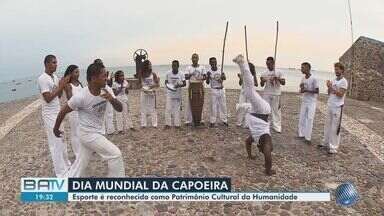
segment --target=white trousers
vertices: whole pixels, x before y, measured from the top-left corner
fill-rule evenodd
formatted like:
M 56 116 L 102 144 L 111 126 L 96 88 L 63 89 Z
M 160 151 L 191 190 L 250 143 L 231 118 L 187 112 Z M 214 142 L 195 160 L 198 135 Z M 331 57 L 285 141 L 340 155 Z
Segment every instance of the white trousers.
M 179 127 L 181 123 L 180 116 L 181 98 L 172 98 L 171 96 L 167 95 L 166 98 L 165 117 L 165 121 L 166 125 L 170 126 L 174 126 L 172 125 Z M 172 124 L 172 117 L 173 119 L 173 123 L 175 124 Z
M 124 163 L 120 149 L 102 135 L 98 133 L 94 133 L 84 132 L 80 130 L 80 141 L 81 141 L 79 157 L 76 158 L 76 160 L 69 170 L 68 177 L 85 177 L 85 172 L 93 153 L 95 152 L 105 160 L 108 162 L 108 172 L 107 177 L 124 177 L 125 175 Z
M 57 117 L 57 113 L 49 115 L 43 114 L 42 113 L 42 118 L 47 136 L 48 144 L 51 155 L 54 170 L 56 177 L 60 178 L 65 176 L 65 174 L 68 170 L 71 165 L 71 164 L 68 158 L 67 147 L 67 146 L 62 137 L 60 138 L 56 137 L 53 132 L 54 125 Z
M 270 134 L 270 123 L 263 120 L 248 113 L 246 116 L 247 125 L 248 125 L 251 135 L 254 140 L 255 143 L 258 143 L 260 137 L 265 134 Z
M 131 114 L 129 110 L 128 98 L 125 96 L 121 97 L 117 97 L 117 98 L 122 104 L 123 108 L 122 112 L 119 112 L 115 111 L 116 123 L 116 127 L 117 131 L 125 131 L 129 129 L 129 128 L 133 128 L 133 126 Z
M 115 132 L 115 129 L 113 121 L 113 116 L 114 111 L 113 107 L 111 103 L 107 102 L 106 108 L 105 119 L 106 132 L 107 134 L 111 134 Z
M 301 104 L 299 120 L 298 131 L 298 136 L 301 137 L 305 137 L 306 140 L 310 141 L 312 132 L 313 124 L 314 119 L 316 110 L 316 102 L 312 102 L 314 103 L 303 103 Z
M 242 88 L 240 92 L 239 98 L 239 102 L 236 105 L 236 122 L 237 126 L 247 127 L 246 120 L 247 106 L 251 107 L 251 105 L 249 104 L 246 105 L 246 99 L 244 89 Z
M 142 127 L 146 127 L 147 125 L 147 115 L 150 115 L 151 117 L 152 125 L 153 127 L 157 127 L 157 112 L 155 107 L 156 101 L 155 97 L 155 93 L 151 94 L 144 93 L 142 90 L 140 98 L 141 119 L 141 125 Z
M 237 104 L 236 105 L 236 121 L 237 125 L 243 127 L 243 128 L 247 128 L 248 126 L 246 119 L 247 114 L 251 112 L 252 107 L 251 103 L 241 103 Z
M 210 92 L 211 100 L 210 112 L 211 110 L 210 119 L 210 123 L 216 123 L 216 119 L 219 115 L 219 118 L 222 122 L 227 123 L 227 114 L 226 99 L 225 90 L 223 89 L 214 89 L 212 88 Z
M 324 142 L 325 146 L 329 147 L 330 151 L 336 152 L 339 146 L 341 137 L 341 133 L 337 134 L 337 131 L 340 123 L 341 107 L 328 107 L 327 112 L 327 117 L 324 126 Z
M 281 118 L 280 99 L 280 95 L 275 95 L 263 94 L 262 97 L 263 97 L 265 101 L 267 101 L 271 108 L 271 127 L 277 132 L 281 132 L 282 128 L 281 127 Z
M 76 111 L 71 111 L 73 112 L 69 113 L 70 135 L 70 139 L 72 147 L 72 149 L 76 157 L 78 157 L 80 147 L 79 128 L 79 121 L 78 112 Z

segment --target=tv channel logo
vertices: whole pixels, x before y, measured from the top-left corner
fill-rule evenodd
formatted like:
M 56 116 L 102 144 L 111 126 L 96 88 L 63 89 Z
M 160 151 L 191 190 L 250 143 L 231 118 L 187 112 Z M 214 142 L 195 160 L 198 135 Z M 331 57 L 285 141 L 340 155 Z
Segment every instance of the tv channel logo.
M 21 178 L 21 192 L 67 192 L 68 190 L 68 180 L 65 178 Z
M 338 186 L 335 193 L 336 201 L 336 203 L 342 206 L 348 207 L 353 205 L 357 203 L 358 202 L 360 198 L 358 192 L 356 188 L 352 182 L 345 182 Z

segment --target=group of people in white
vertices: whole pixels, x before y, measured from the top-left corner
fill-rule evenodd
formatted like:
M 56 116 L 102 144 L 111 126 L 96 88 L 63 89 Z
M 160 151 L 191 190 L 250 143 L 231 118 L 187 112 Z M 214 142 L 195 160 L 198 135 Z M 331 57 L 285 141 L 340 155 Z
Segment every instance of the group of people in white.
M 45 70 L 38 78 L 39 89 L 43 100 L 42 109 L 42 117 L 55 172 L 57 177 L 81 177 L 86 175 L 86 169 L 91 156 L 95 152 L 108 162 L 108 177 L 120 177 L 125 176 L 123 159 L 120 149 L 106 138 L 104 134 L 121 133 L 129 129 L 134 130 L 128 97 L 129 84 L 125 78 L 123 71 L 116 71 L 113 76 L 107 72 L 103 63 L 99 58 L 88 66 L 86 73 L 87 85 L 83 85 L 79 80 L 80 71 L 77 65 L 69 65 L 63 77 L 59 80 L 55 73 L 57 66 L 57 58 L 53 55 L 47 55 L 44 60 Z M 276 172 L 272 170 L 272 153 L 273 148 L 270 127 L 277 133 L 282 133 L 281 120 L 281 86 L 285 84 L 285 78 L 281 71 L 275 69 L 275 62 L 273 56 L 266 59 L 267 70 L 261 74 L 260 85 L 265 88 L 260 95 L 256 90 L 258 84 L 254 64 L 245 61 L 243 56 L 239 55 L 233 61 L 239 65 L 239 83 L 242 87 L 239 98 L 239 102 L 236 106 L 236 125 L 249 128 L 250 134 L 245 141 L 248 158 L 253 159 L 251 145 L 255 141 L 259 150 L 264 154 L 265 164 L 265 174 L 272 175 Z M 228 126 L 227 112 L 225 91 L 223 83 L 227 78 L 217 64 L 217 60 L 213 57 L 209 59 L 209 70 L 199 63 L 199 56 L 195 53 L 191 57 L 192 63 L 182 72 L 179 68 L 179 64 L 177 60 L 172 61 L 172 68 L 166 75 L 165 84 L 171 84 L 175 89 L 166 89 L 165 124 L 165 130 L 173 126 L 177 128 L 181 126 L 180 111 L 182 107 L 182 87 L 187 86 L 187 81 L 197 80 L 206 82 L 210 87 L 210 110 L 209 127 L 215 127 L 218 117 L 224 126 Z M 340 130 L 345 94 L 348 87 L 348 81 L 343 77 L 344 67 L 341 63 L 334 63 L 336 79 L 327 82 L 328 96 L 328 113 L 324 128 L 324 141 L 317 146 L 327 149 L 330 154 L 336 153 L 340 143 Z M 311 65 L 306 62 L 301 65 L 301 70 L 304 75 L 299 86 L 301 94 L 303 94 L 298 127 L 298 138 L 303 139 L 306 143 L 310 144 L 319 86 L 318 81 L 311 73 Z M 142 128 L 147 127 L 147 117 L 151 116 L 151 127 L 157 127 L 156 92 L 160 85 L 160 77 L 152 71 L 152 66 L 150 60 L 144 60 L 141 72 L 138 77 L 141 86 L 140 101 L 140 123 Z M 70 133 L 70 140 L 76 160 L 71 165 L 67 153 L 67 146 L 64 142 L 63 135 L 62 122 L 67 114 L 69 115 Z M 192 125 L 192 116 L 190 102 L 186 99 L 185 106 L 185 125 Z M 59 100 L 64 91 L 67 101 L 62 107 Z M 113 121 L 114 115 L 116 120 L 116 128 Z

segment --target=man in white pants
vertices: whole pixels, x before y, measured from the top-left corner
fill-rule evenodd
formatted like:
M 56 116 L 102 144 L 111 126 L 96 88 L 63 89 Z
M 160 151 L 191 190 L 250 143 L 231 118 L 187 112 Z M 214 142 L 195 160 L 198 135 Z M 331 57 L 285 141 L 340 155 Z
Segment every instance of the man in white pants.
M 108 162 L 108 177 L 121 177 L 125 176 L 125 171 L 122 156 L 119 148 L 103 136 L 105 133 L 103 126 L 105 118 L 106 106 L 107 103 L 111 103 L 114 109 L 120 112 L 123 110 L 121 102 L 114 97 L 111 90 L 105 89 L 107 77 L 104 65 L 100 63 L 92 63 L 87 70 L 87 75 L 88 87 L 82 89 L 82 91 L 72 97 L 61 110 L 57 117 L 53 131 L 56 137 L 60 137 L 63 133 L 58 129 L 66 114 L 74 110 L 77 110 L 79 114 L 80 127 L 79 132 L 81 145 L 80 146 L 80 152 L 74 164 L 69 170 L 67 174 L 68 177 L 84 177 L 84 174 L 93 152 L 95 152 Z
M 210 127 L 214 127 L 216 123 L 217 116 L 219 115 L 220 120 L 222 121 L 225 126 L 228 126 L 227 119 L 227 114 L 226 99 L 225 90 L 223 85 L 223 81 L 227 79 L 226 78 L 225 74 L 220 71 L 217 66 L 217 61 L 215 57 L 211 57 L 209 60 L 209 63 L 211 67 L 212 68 L 208 70 L 206 74 L 207 74 L 206 82 L 211 88 L 210 94 L 211 96 L 210 112 L 211 110 L 210 117 Z
M 198 81 L 203 82 L 206 78 L 206 70 L 204 66 L 198 63 L 199 59 L 199 58 L 198 54 L 194 53 L 191 58 L 192 63 L 193 64 L 188 66 L 185 70 L 185 76 L 186 80 L 193 81 Z M 189 126 L 192 125 L 192 119 L 193 121 L 191 107 L 190 102 L 187 98 L 186 102 L 185 111 L 186 109 L 185 116 L 185 125 Z M 201 123 L 203 123 L 203 113 L 205 112 L 202 112 Z
M 304 138 L 307 144 L 311 144 L 311 137 L 313 125 L 316 109 L 317 96 L 319 93 L 319 87 L 317 79 L 311 74 L 311 66 L 308 62 L 304 62 L 301 66 L 301 70 L 304 75 L 300 84 L 300 92 L 303 93 L 302 102 L 300 112 L 298 130 L 298 134 L 299 138 Z
M 65 144 L 62 137 L 58 138 L 54 135 L 53 130 L 54 125 L 56 117 L 60 110 L 60 104 L 59 97 L 61 97 L 63 90 L 67 84 L 70 80 L 70 76 L 63 77 L 60 81 L 54 73 L 57 67 L 57 58 L 53 55 L 47 55 L 44 60 L 45 72 L 40 75 L 37 81 L 38 83 L 40 93 L 42 97 L 42 118 L 44 126 L 47 136 L 49 148 L 51 154 L 55 175 L 62 178 L 67 170 L 71 165 L 70 161 L 68 160 L 67 147 L 66 142 Z
M 165 84 L 171 84 L 176 90 L 167 89 L 166 97 L 165 120 L 165 129 L 169 128 L 173 125 L 179 129 L 181 122 L 180 117 L 180 113 L 182 97 L 182 91 L 181 87 L 187 86 L 186 85 L 186 83 L 184 74 L 180 71 L 179 70 L 179 61 L 175 60 L 173 61 L 172 62 L 172 70 L 167 73 L 166 75 Z M 172 116 L 173 118 L 173 124 L 172 123 Z
M 273 57 L 268 57 L 266 61 L 267 71 L 261 74 L 261 80 L 260 84 L 264 89 L 262 96 L 270 105 L 272 110 L 271 117 L 271 126 L 274 131 L 281 133 L 282 128 L 281 127 L 281 106 L 280 101 L 281 89 L 281 85 L 285 85 L 285 79 L 280 71 L 275 70 L 275 61 Z
M 341 137 L 340 136 L 341 125 L 342 115 L 344 104 L 345 94 L 347 90 L 348 86 L 348 81 L 343 77 L 344 71 L 344 66 L 340 63 L 335 63 L 334 67 L 336 78 L 332 81 L 327 80 L 328 95 L 329 95 L 328 101 L 327 106 L 328 104 L 328 113 L 326 121 L 324 127 L 324 138 L 323 145 L 319 145 L 319 147 L 328 147 L 328 153 L 333 154 L 337 153 L 337 150 L 339 146 Z
M 160 79 L 158 75 L 152 71 L 152 63 L 148 60 L 143 61 L 143 69 L 139 75 L 139 83 L 141 84 L 142 90 L 140 96 L 140 100 L 141 122 L 141 127 L 143 128 L 147 127 L 147 116 L 150 114 L 151 118 L 152 127 L 157 128 L 158 123 L 157 119 L 156 100 L 156 90 L 160 85 Z
M 272 168 L 272 156 L 271 152 L 273 151 L 272 139 L 270 133 L 270 126 L 268 121 L 268 117 L 271 112 L 271 107 L 257 92 L 254 85 L 254 80 L 252 77 L 248 64 L 246 64 L 242 55 L 238 55 L 233 61 L 239 65 L 243 78 L 244 94 L 247 100 L 251 103 L 252 107 L 251 113 L 247 113 L 247 123 L 251 134 L 246 140 L 246 148 L 249 159 L 255 159 L 255 156 L 252 156 L 251 150 L 253 142 L 258 142 L 257 146 L 260 152 L 264 153 L 265 165 L 265 173 L 270 176 L 276 173 Z
M 237 126 L 241 127 L 246 128 L 248 127 L 246 123 L 246 114 L 249 113 L 250 109 L 251 109 L 251 105 L 246 99 L 244 93 L 243 79 L 241 73 L 238 73 L 239 80 L 239 84 L 241 87 L 240 95 L 239 96 L 239 101 L 237 105 L 236 103 L 236 122 Z M 251 62 L 248 62 L 249 68 L 250 71 L 254 79 L 255 87 L 256 85 L 257 88 L 258 84 L 255 67 Z

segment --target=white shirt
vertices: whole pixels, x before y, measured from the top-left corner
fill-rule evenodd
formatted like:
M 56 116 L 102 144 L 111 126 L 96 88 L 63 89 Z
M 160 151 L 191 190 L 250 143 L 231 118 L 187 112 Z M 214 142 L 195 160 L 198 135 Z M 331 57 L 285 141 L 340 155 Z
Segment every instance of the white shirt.
M 328 99 L 328 106 L 331 107 L 339 107 L 343 105 L 344 105 L 345 94 L 344 93 L 343 97 L 339 97 L 332 93 L 331 93 Z M 346 89 L 348 88 L 348 81 L 343 77 L 342 79 L 338 80 L 336 79 L 331 82 L 332 84 L 332 85 L 331 89 L 339 91 L 341 88 Z
M 76 86 L 71 83 L 70 83 L 72 91 L 72 96 L 79 93 L 83 87 L 82 86 L 80 83 L 78 86 Z
M 59 113 L 60 109 L 60 104 L 59 97 L 57 96 L 48 103 L 43 98 L 42 94 L 46 92 L 51 92 L 55 89 L 58 88 L 59 82 L 59 81 L 58 77 L 54 74 L 51 76 L 44 72 L 44 73 L 40 75 L 37 82 L 38 82 L 39 89 L 43 101 L 42 106 L 42 114 L 45 115 L 56 115 Z
M 218 69 L 216 71 L 212 71 L 212 69 L 209 69 L 207 73 L 209 72 L 211 73 L 210 78 L 210 87 L 213 88 L 223 88 L 223 80 L 221 80 L 221 74 L 222 76 L 220 68 L 216 68 Z
M 82 89 L 79 93 L 70 98 L 68 102 L 69 107 L 74 110 L 78 110 L 79 115 L 80 129 L 85 132 L 94 133 L 104 134 L 105 132 L 104 126 L 106 106 L 108 102 L 107 100 L 99 96 L 95 96 L 91 94 L 88 87 Z M 107 91 L 115 98 L 111 88 L 107 87 L 104 89 Z M 104 90 L 101 90 L 102 95 Z
M 126 93 L 125 93 L 127 88 L 128 88 L 129 85 L 127 81 L 124 79 L 122 84 L 115 82 L 113 82 L 112 88 L 116 90 L 116 91 L 120 91 L 119 94 L 118 94 L 115 96 L 119 98 L 122 97 L 126 97 Z
M 176 74 L 173 73 L 171 69 L 166 75 L 166 79 L 168 83 L 173 84 L 171 85 L 182 84 L 184 80 L 185 82 L 185 75 L 180 71 Z M 168 89 L 167 90 L 167 94 L 172 98 L 181 98 L 182 96 L 182 90 L 181 88 L 177 88 L 176 91 L 172 91 Z
M 200 65 L 198 67 L 194 67 L 191 65 L 190 65 L 186 68 L 185 73 L 186 74 L 190 75 L 190 80 L 194 81 L 198 80 L 202 80 L 204 75 L 206 74 L 206 70 L 204 66 Z
M 305 90 L 314 91 L 319 87 L 318 81 L 312 74 L 308 79 L 304 77 L 302 78 L 301 83 L 302 84 L 304 84 L 304 88 Z M 303 95 L 302 103 L 316 103 L 318 94 L 311 93 L 305 92 Z
M 273 71 L 269 71 L 269 69 L 268 69 L 260 75 L 266 80 L 264 88 L 263 94 L 270 95 L 281 95 L 281 85 L 278 81 L 273 84 L 270 81 L 271 78 L 275 76 L 275 77 L 284 78 L 284 77 L 281 71 L 277 70 Z

